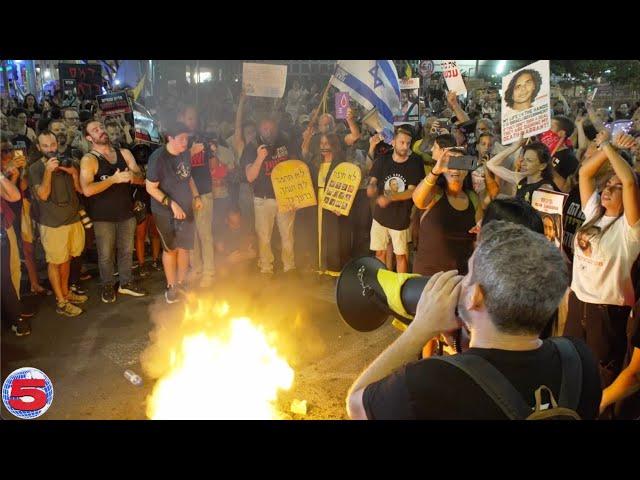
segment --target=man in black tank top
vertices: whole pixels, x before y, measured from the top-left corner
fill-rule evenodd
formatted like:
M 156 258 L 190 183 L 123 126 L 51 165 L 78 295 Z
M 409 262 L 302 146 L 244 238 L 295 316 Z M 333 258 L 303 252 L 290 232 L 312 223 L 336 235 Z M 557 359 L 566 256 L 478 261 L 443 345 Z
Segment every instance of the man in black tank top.
M 109 138 L 101 122 L 90 120 L 83 127 L 83 132 L 91 147 L 90 152 L 84 155 L 81 161 L 81 182 L 83 193 L 89 200 L 89 215 L 93 222 L 98 253 L 100 274 L 103 286 L 102 301 L 106 303 L 115 302 L 114 276 L 113 267 L 117 248 L 118 273 L 120 278 L 119 293 L 140 297 L 146 295 L 145 291 L 134 283 L 132 276 L 132 256 L 136 223 L 133 211 L 133 199 L 130 187 L 131 183 L 140 185 L 144 184 L 144 177 L 131 152 L 125 149 L 114 149 L 110 143 Z

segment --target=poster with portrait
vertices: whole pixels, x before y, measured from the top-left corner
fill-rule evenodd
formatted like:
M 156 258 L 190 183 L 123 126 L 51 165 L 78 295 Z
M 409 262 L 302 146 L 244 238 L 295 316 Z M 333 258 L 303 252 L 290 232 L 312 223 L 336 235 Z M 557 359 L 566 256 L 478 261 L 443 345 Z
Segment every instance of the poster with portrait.
M 540 189 L 533 192 L 531 204 L 535 210 L 537 210 L 542 220 L 544 228 L 544 233 L 548 240 L 554 243 L 558 248 L 562 248 L 563 230 L 563 207 L 568 195 L 564 193 Z
M 419 100 L 420 78 L 416 77 L 417 78 L 403 78 L 399 79 L 400 92 L 401 96 L 401 115 L 394 116 L 394 123 L 395 125 L 410 123 L 414 125 L 418 123 L 421 114 L 420 109 Z
M 288 160 L 277 164 L 271 173 L 271 179 L 276 198 L 279 212 L 286 212 L 316 205 L 317 203 L 315 192 L 308 166 L 303 162 L 299 160 Z
M 348 215 L 351 209 L 356 194 L 361 181 L 361 173 L 360 169 L 357 165 L 347 162 L 342 162 L 333 170 L 325 191 L 322 203 L 322 208 L 341 215 Z
M 550 87 L 550 69 L 548 60 L 540 60 L 502 78 L 502 110 L 501 114 L 502 128 L 502 144 L 507 145 L 517 141 L 522 134 L 525 139 L 549 130 L 551 125 Z

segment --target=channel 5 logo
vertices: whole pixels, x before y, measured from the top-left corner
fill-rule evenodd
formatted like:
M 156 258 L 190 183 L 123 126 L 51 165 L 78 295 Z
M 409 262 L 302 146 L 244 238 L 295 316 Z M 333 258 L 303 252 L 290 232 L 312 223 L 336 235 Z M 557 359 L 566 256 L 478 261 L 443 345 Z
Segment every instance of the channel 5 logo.
M 42 415 L 48 410 L 52 403 L 53 399 L 53 385 L 50 379 L 44 372 L 32 367 L 25 367 L 13 371 L 5 380 L 2 387 L 2 396 L 3 402 L 6 407 L 14 416 L 24 419 L 31 419 L 36 418 Z

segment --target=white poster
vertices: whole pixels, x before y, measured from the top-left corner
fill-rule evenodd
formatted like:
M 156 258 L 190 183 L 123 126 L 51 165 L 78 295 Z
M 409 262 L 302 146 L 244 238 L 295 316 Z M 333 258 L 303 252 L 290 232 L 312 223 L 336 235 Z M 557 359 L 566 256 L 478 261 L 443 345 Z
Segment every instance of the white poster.
M 248 96 L 278 98 L 282 98 L 285 92 L 287 69 L 287 65 L 279 65 L 256 63 L 243 63 L 243 86 Z
M 540 189 L 533 192 L 531 204 L 539 213 L 542 219 L 544 229 L 544 233 L 548 240 L 554 243 L 560 249 L 562 245 L 563 233 L 563 206 L 568 194 Z
M 550 92 L 550 69 L 548 60 L 540 60 L 521 69 L 511 74 L 504 76 L 502 80 L 502 144 L 506 145 L 518 140 L 522 135 L 527 138 L 549 130 L 551 125 Z
M 449 91 L 455 91 L 457 95 L 466 95 L 467 91 L 462 75 L 455 60 L 442 60 L 443 77 L 444 77 Z

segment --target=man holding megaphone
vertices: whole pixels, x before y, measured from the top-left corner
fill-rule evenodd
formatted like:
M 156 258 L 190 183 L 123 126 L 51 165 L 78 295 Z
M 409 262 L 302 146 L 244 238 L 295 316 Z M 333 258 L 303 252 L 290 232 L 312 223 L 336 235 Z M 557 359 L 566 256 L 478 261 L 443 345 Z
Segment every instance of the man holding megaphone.
M 578 414 L 583 420 L 597 417 L 601 391 L 597 366 L 592 354 L 582 341 L 575 339 L 564 341 L 541 340 L 539 336 L 569 285 L 568 271 L 560 252 L 541 235 L 521 225 L 500 221 L 491 221 L 482 228 L 478 245 L 469 261 L 469 273 L 463 277 L 456 271 L 440 272 L 430 277 L 421 293 L 414 316 L 408 327 L 359 377 L 351 387 L 347 399 L 347 412 L 352 419 L 493 419 L 526 418 L 529 413 L 537 413 L 556 403 Z M 452 357 L 438 357 L 415 361 L 423 345 L 430 339 L 463 326 L 470 334 L 469 350 Z M 407 303 L 411 295 L 399 287 L 397 296 L 387 292 L 387 300 L 391 309 L 397 311 L 400 302 L 405 314 L 411 310 Z M 496 378 L 507 384 L 518 401 L 509 403 L 495 395 Z M 359 266 L 358 275 L 361 283 L 374 283 L 365 266 Z M 397 284 L 415 282 L 426 277 L 411 277 L 398 279 Z M 548 387 L 549 397 L 541 400 L 542 385 Z M 350 313 L 341 310 L 344 319 Z

